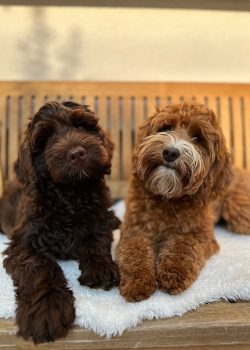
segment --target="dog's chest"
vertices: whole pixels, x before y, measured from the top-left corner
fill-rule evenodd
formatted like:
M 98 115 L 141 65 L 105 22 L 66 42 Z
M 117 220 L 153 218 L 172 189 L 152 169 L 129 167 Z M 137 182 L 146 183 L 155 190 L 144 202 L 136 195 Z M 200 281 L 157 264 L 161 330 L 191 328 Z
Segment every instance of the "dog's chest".
M 76 201 L 58 203 L 52 210 L 48 207 L 43 218 L 41 218 L 41 227 L 34 243 L 36 245 L 36 249 L 60 259 L 77 259 L 80 245 L 83 244 L 86 239 L 87 235 L 91 234 L 91 222 L 95 213 L 89 200 L 83 200 L 85 199 Z
M 150 213 L 154 213 L 149 217 L 153 219 L 146 221 L 147 229 L 148 232 L 152 232 L 152 236 L 156 232 L 161 235 L 165 236 L 166 234 L 181 233 L 187 233 L 202 226 L 202 217 L 201 208 L 200 211 L 196 210 L 190 205 L 176 205 L 172 203 L 158 203 L 151 201 L 147 209 Z

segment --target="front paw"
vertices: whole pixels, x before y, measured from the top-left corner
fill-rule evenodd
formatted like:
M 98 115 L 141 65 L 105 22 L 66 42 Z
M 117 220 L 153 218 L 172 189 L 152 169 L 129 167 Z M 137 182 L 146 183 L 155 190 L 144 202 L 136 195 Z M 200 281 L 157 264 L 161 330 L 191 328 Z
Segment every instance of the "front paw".
M 34 343 L 41 343 L 53 341 L 58 338 L 66 336 L 71 325 L 75 320 L 74 299 L 71 291 L 67 289 L 56 290 L 56 288 L 51 290 L 36 293 L 36 295 L 31 296 L 31 299 L 27 301 L 22 300 L 22 303 L 19 304 L 17 308 L 16 321 L 19 327 L 17 335 L 22 337 L 27 340 L 31 337 Z
M 85 285 L 91 288 L 101 288 L 105 290 L 109 290 L 113 287 L 118 286 L 119 282 L 119 276 L 118 269 L 116 265 L 112 259 L 106 260 L 97 260 L 99 258 L 93 259 L 85 263 L 83 262 L 80 263 L 81 274 L 78 280 L 81 285 Z
M 159 289 L 170 294 L 175 295 L 179 294 L 184 291 L 191 286 L 197 277 L 198 273 L 195 266 L 186 266 L 183 264 L 164 262 L 166 263 L 161 263 L 157 265 L 156 272 Z
M 130 275 L 125 274 L 121 276 L 120 287 L 120 294 L 124 297 L 126 301 L 131 302 L 138 302 L 149 298 L 155 291 L 157 287 L 157 282 L 156 282 L 154 274 L 150 275 L 146 274 L 148 275 L 142 273 L 140 276 Z

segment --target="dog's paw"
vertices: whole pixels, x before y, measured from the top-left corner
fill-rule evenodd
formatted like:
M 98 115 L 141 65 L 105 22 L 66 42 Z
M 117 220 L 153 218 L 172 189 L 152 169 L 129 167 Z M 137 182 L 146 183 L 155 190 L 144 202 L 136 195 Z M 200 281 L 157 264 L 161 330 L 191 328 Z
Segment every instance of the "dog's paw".
M 52 289 L 54 290 L 49 290 L 44 294 L 37 293 L 37 295 L 33 295 L 30 300 L 18 305 L 16 318 L 19 329 L 17 335 L 22 337 L 27 340 L 31 337 L 35 344 L 54 341 L 58 338 L 66 336 L 71 325 L 74 321 L 75 318 L 74 301 L 71 290 L 60 290 Z
M 147 275 L 142 273 L 142 275 L 140 276 L 130 276 L 126 274 L 122 276 L 120 283 L 120 294 L 124 297 L 126 301 L 131 302 L 138 302 L 149 298 L 155 291 L 157 287 L 157 283 L 153 274 L 151 275 Z
M 115 263 L 111 260 L 104 260 L 100 261 L 96 260 L 93 260 L 85 264 L 81 263 L 80 267 L 81 271 L 81 274 L 78 280 L 81 285 L 87 286 L 91 288 L 101 288 L 105 290 L 108 290 L 114 287 L 119 285 L 119 276 L 118 269 Z
M 195 280 L 197 276 L 193 269 L 188 269 L 183 266 L 178 265 L 178 267 L 174 265 L 163 264 L 159 264 L 156 269 L 156 273 L 158 285 L 159 289 L 172 295 L 176 295 L 181 293 L 191 286 Z

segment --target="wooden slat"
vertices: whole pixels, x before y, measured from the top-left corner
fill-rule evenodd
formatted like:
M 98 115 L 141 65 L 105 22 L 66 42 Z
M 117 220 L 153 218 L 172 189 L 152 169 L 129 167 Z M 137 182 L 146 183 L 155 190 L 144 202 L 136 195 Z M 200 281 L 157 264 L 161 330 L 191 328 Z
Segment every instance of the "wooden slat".
M 227 96 L 220 98 L 220 115 L 221 125 L 223 132 L 225 136 L 228 147 L 232 154 L 233 157 L 233 151 L 231 148 L 231 127 L 230 122 L 229 105 L 229 101 Z
M 19 149 L 23 135 L 23 120 L 24 118 L 23 111 L 24 113 L 23 109 L 24 105 L 23 102 L 23 98 L 24 97 L 20 96 L 18 98 L 18 149 Z
M 123 147 L 122 155 L 123 153 L 122 162 L 122 179 L 127 179 L 130 173 L 131 167 L 131 157 L 133 145 L 132 144 L 132 133 L 133 129 L 132 120 L 132 102 L 131 97 L 127 97 L 122 99 L 122 149 Z
M 246 163 L 246 167 L 249 171 L 250 169 L 250 95 L 247 97 L 245 97 L 244 102 L 244 106 L 245 124 L 245 139 L 246 143 L 245 147 Z
M 18 138 L 19 133 L 18 112 L 18 97 L 20 96 L 10 96 L 9 101 L 9 152 L 8 156 L 9 176 L 12 178 L 14 175 L 14 170 L 13 165 L 15 160 L 16 160 L 19 147 Z
M 244 155 L 243 148 L 243 124 L 242 111 L 242 107 L 240 98 L 236 97 L 237 98 L 231 99 L 232 122 L 232 127 L 233 135 L 232 133 L 233 143 L 234 156 L 233 160 L 235 165 L 241 168 L 243 167 L 243 153 Z
M 138 97 L 136 101 L 137 101 L 136 106 L 137 110 L 136 115 L 138 115 L 137 121 L 138 119 L 137 125 L 139 125 L 139 123 L 143 122 L 148 118 L 147 103 L 147 98 L 145 97 L 142 98 Z
M 31 96 L 23 96 L 23 116 L 21 125 L 21 129 L 23 132 L 27 124 L 29 119 L 32 115 L 31 106 Z M 22 131 L 21 138 L 22 140 L 23 138 L 23 133 Z
M 15 336 L 16 328 L 12 320 L 0 320 L 0 329 L 1 349 L 5 348 L 32 349 L 68 349 L 129 349 L 133 348 L 140 349 L 166 349 L 171 350 L 175 349 L 198 350 L 230 350 L 243 349 L 245 350 L 250 348 L 250 336 L 249 332 L 250 316 L 250 303 L 245 302 L 232 304 L 224 302 L 218 302 L 207 305 L 201 307 L 195 311 L 186 313 L 184 316 L 165 319 L 146 321 L 135 328 L 125 332 L 122 336 L 117 336 L 112 339 L 107 339 L 100 337 L 89 331 L 75 327 L 70 332 L 68 336 L 64 339 L 60 339 L 54 343 L 45 344 L 34 346 L 33 344 Z
M 125 180 L 115 180 L 111 178 L 112 179 L 108 178 L 110 179 L 107 179 L 107 184 L 110 189 L 112 199 L 118 199 L 125 198 L 125 197 L 127 193 L 128 183 L 127 179 Z
M 113 156 L 112 164 L 111 179 L 114 180 L 119 180 L 121 179 L 120 168 L 121 155 L 120 151 L 121 149 L 120 134 L 120 120 L 119 97 L 117 98 L 110 98 L 110 136 L 115 145 Z
M 147 96 L 146 103 L 147 109 L 147 113 L 146 111 L 147 118 L 153 115 L 156 111 L 156 96 L 154 95 L 152 96 Z
M 1 151 L 0 154 L 0 196 L 2 196 L 3 192 L 4 184 L 3 169 L 3 165 L 1 155 Z M 2 145 L 2 124 L 0 120 L 0 145 Z
M 209 96 L 207 102 L 208 107 L 214 112 L 217 117 L 218 115 L 217 104 L 216 97 L 214 96 Z
M 99 119 L 100 126 L 104 129 L 105 132 L 107 132 L 107 126 L 108 128 L 107 121 L 107 98 L 103 97 L 98 97 L 98 98 L 97 102 L 98 100 L 97 116 Z
M 7 165 L 6 154 L 6 98 L 5 96 L 1 96 L 0 99 L 0 112 L 1 132 L 1 162 L 2 176 L 5 181 L 7 173 L 6 170 Z
M 147 116 L 147 112 L 145 108 L 145 99 L 143 98 L 138 97 L 136 98 L 135 99 L 135 138 L 137 133 L 138 128 L 145 120 Z
M 171 96 L 171 104 L 174 105 L 172 104 L 176 104 L 180 103 L 180 96 L 183 94 L 180 93 L 176 94 L 176 95 L 172 93 Z

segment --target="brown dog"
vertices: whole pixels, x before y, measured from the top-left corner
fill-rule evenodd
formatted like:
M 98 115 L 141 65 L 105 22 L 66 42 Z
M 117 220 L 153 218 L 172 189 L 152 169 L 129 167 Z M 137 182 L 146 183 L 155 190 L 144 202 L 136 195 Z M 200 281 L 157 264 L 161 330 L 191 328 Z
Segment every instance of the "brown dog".
M 1 223 L 3 231 L 8 234 L 11 241 L 5 253 L 4 266 L 13 279 L 16 290 L 16 320 L 20 334 L 27 340 L 30 336 L 36 343 L 54 340 L 66 334 L 75 317 L 74 298 L 61 269 L 54 259 L 78 259 L 81 273 L 79 280 L 80 284 L 107 289 L 118 284 L 118 273 L 117 268 L 111 257 L 112 230 L 118 227 L 119 221 L 109 209 L 110 204 L 109 193 L 104 181 L 104 175 L 110 172 L 113 146 L 99 125 L 95 114 L 85 106 L 70 102 L 62 104 L 52 102 L 44 105 L 28 123 L 15 167 L 17 178 L 6 190 L 1 203 Z
M 212 207 L 214 216 L 214 221 L 217 222 L 221 219 L 225 222 L 228 229 L 236 233 L 245 234 L 250 234 L 250 175 L 249 171 L 237 168 L 234 168 L 232 180 L 228 188 L 219 196 L 217 200 L 212 203 Z
M 133 171 L 130 181 L 127 199 L 127 210 L 122 230 L 122 237 L 117 249 L 117 260 L 120 271 L 120 291 L 127 301 L 139 301 L 147 298 L 158 288 L 171 294 L 178 294 L 190 287 L 196 279 L 208 258 L 216 252 L 219 248 L 214 236 L 213 221 L 209 203 L 225 191 L 231 179 L 231 165 L 230 158 L 222 131 L 213 112 L 203 105 L 181 104 L 167 107 L 146 120 L 139 130 L 137 141 L 133 156 Z

